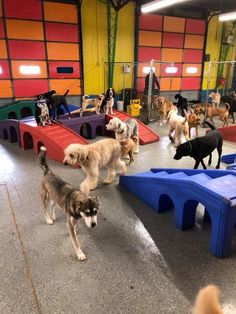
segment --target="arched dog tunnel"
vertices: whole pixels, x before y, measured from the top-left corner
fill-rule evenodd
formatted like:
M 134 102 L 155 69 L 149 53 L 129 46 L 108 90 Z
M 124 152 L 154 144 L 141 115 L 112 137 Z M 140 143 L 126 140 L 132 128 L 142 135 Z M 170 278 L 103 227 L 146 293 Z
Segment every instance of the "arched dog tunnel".
M 22 119 L 29 116 L 33 116 L 33 113 L 31 108 L 27 107 L 23 107 L 21 110 L 20 116 L 21 114 L 21 119 Z
M 85 122 L 82 126 L 81 124 L 80 131 L 80 135 L 85 138 L 92 138 L 92 128 L 90 124 L 86 123 Z
M 160 195 L 159 200 L 157 204 L 158 208 L 157 206 L 158 212 L 163 212 L 174 208 L 174 204 L 172 200 L 169 195 L 165 194 L 161 194 L 163 195 Z
M 16 129 L 14 127 L 10 127 L 10 133 L 9 131 L 10 135 L 10 141 L 11 143 L 15 143 L 18 142 L 18 135 Z
M 17 116 L 16 112 L 12 111 L 8 113 L 8 119 L 13 119 L 17 120 Z
M 105 134 L 104 130 L 104 126 L 100 125 L 99 124 L 96 128 L 96 135 L 100 136 L 104 136 L 104 132 Z
M 25 132 L 23 135 L 23 148 L 26 149 L 32 149 L 34 147 L 34 143 L 32 135 L 28 132 Z

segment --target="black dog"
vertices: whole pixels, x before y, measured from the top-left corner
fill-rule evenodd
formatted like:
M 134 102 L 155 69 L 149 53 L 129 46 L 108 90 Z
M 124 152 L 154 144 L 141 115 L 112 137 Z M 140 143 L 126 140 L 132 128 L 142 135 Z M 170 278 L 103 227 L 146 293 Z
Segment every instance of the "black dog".
M 66 112 L 68 113 L 70 119 L 71 117 L 70 112 L 68 106 L 66 99 L 67 98 L 65 98 L 69 91 L 70 90 L 67 90 L 64 95 L 54 95 L 48 99 L 49 108 L 50 108 L 52 113 L 53 119 L 53 120 L 58 119 L 63 112 L 61 107 L 63 106 Z
M 182 144 L 177 147 L 176 152 L 174 159 L 179 160 L 184 156 L 189 156 L 195 159 L 194 169 L 198 169 L 199 163 L 201 163 L 204 169 L 207 169 L 204 163 L 203 159 L 209 155 L 208 165 L 211 165 L 212 159 L 212 153 L 216 147 L 217 148 L 218 154 L 218 160 L 217 164 L 216 169 L 220 169 L 220 160 L 222 152 L 223 140 L 222 135 L 217 131 L 213 125 L 206 121 L 203 122 L 213 130 L 210 131 L 204 136 L 193 139 Z
M 185 110 L 187 113 L 188 107 L 188 102 L 187 98 L 182 97 L 180 94 L 176 94 L 175 97 L 175 98 L 177 101 L 177 107 L 181 112 L 181 114 L 184 118 L 185 116 Z

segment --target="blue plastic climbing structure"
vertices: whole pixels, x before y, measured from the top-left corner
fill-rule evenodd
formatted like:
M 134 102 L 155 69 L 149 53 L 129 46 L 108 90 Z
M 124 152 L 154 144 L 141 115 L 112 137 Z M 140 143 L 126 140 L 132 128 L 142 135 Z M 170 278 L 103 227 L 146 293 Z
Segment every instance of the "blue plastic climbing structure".
M 204 205 L 205 209 L 211 220 L 210 252 L 217 257 L 224 257 L 230 254 L 231 245 L 234 227 L 236 223 L 236 172 L 228 170 L 202 170 L 180 169 L 160 169 L 156 168 L 146 172 L 123 176 L 120 177 L 120 184 L 139 198 L 154 210 L 159 213 L 169 209 L 174 208 L 174 218 L 176 227 L 181 230 L 189 229 L 195 225 L 195 217 L 197 205 L 200 203 Z

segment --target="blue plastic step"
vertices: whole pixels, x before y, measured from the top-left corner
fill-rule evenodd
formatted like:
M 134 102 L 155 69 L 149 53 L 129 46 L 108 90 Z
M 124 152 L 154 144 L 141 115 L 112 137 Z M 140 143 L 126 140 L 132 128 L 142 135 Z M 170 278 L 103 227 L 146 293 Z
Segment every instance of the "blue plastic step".
M 149 171 L 145 172 L 136 174 L 134 174 L 134 176 L 147 177 L 153 177 L 157 178 L 166 177 L 168 176 L 168 173 L 166 171 L 162 171 L 156 172 Z
M 204 187 L 229 199 L 235 198 L 236 194 L 236 188 L 235 190 L 236 184 L 236 176 L 234 176 L 230 174 L 231 175 L 222 176 L 211 180 L 202 184 Z
M 168 178 L 172 179 L 175 178 L 179 179 L 183 179 L 190 178 L 188 177 L 190 176 L 185 173 L 181 171 L 174 173 L 169 175 Z
M 200 173 L 195 175 L 189 176 L 189 179 L 197 183 L 202 184 L 204 182 L 208 181 L 212 179 L 213 178 L 209 176 L 204 173 Z

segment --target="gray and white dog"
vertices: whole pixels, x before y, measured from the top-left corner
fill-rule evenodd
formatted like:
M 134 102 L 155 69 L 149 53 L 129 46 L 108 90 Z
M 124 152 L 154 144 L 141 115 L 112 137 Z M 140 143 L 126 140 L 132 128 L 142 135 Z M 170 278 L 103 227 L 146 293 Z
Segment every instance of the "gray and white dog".
M 121 140 L 130 138 L 135 137 L 139 139 L 138 125 L 137 121 L 134 119 L 130 118 L 124 121 L 123 121 L 116 117 L 113 117 L 106 126 L 106 129 L 110 131 L 114 131 L 115 133 L 115 138 L 119 141 Z M 139 140 L 137 142 L 137 144 L 134 153 L 138 153 L 139 151 Z

